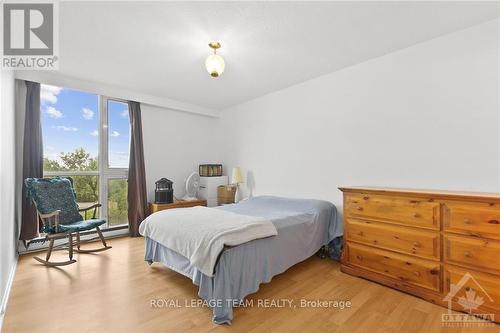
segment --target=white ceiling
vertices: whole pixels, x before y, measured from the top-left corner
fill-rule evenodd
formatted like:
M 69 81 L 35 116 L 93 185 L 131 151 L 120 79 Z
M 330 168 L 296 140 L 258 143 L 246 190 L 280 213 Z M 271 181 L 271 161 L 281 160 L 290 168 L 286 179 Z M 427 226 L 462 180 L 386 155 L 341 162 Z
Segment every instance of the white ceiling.
M 205 2 L 201 3 L 157 2 L 61 2 L 60 7 L 60 75 L 112 85 L 147 94 L 164 97 L 213 109 L 221 109 L 300 82 L 448 33 L 499 17 L 499 3 L 459 2 L 272 2 Z M 215 80 L 204 70 L 204 60 L 209 54 L 207 43 L 211 40 L 219 40 L 223 45 L 219 53 L 226 59 L 226 72 Z

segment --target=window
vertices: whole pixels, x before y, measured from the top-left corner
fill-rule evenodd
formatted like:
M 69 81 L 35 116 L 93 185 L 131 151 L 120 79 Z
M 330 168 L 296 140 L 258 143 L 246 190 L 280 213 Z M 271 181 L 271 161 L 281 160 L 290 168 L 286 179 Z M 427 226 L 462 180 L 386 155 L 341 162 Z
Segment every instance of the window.
M 101 100 L 102 119 L 100 147 L 103 160 L 99 165 L 101 178 L 102 178 L 100 185 L 103 201 L 103 215 L 107 217 L 108 226 L 114 226 L 126 224 L 128 220 L 127 191 L 127 181 L 129 158 L 130 132 L 128 104 L 118 100 L 102 97 Z
M 106 227 L 117 226 L 127 224 L 128 217 L 127 196 L 127 182 L 129 155 L 130 130 L 128 110 L 128 104 L 124 101 L 113 99 L 95 94 L 47 85 L 41 85 L 41 104 L 44 151 L 44 176 L 68 176 L 72 177 L 79 206 L 83 208 L 98 202 L 102 204 L 99 215 L 108 221 Z

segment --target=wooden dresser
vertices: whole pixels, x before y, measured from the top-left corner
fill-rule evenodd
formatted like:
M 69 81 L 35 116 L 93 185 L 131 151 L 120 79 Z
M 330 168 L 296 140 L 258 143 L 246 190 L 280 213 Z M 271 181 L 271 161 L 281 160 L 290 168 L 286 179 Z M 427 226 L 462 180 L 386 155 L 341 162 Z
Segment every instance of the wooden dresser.
M 474 193 L 374 188 L 345 187 L 339 189 L 343 192 L 344 216 L 344 249 L 341 266 L 343 272 L 368 279 L 414 295 L 443 306 L 451 305 L 454 310 L 482 314 L 494 314 L 497 323 L 500 319 L 500 194 Z M 463 301 L 468 299 L 466 292 L 476 296 L 473 303 Z M 456 289 L 451 290 L 452 285 L 457 285 Z

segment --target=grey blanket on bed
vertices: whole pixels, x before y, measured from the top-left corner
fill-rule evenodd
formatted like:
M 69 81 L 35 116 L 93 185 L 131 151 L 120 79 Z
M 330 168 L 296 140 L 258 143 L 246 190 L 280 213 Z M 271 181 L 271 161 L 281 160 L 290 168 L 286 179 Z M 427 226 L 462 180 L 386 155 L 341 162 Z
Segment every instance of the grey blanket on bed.
M 152 240 L 147 238 L 145 260 L 152 262 L 160 262 L 172 269 L 192 279 L 195 284 L 199 286 L 199 296 L 204 299 L 220 305 L 213 308 L 213 321 L 218 324 L 225 323 L 230 323 L 233 318 L 232 304 L 243 300 L 245 296 L 257 291 L 260 284 L 270 282 L 272 277 L 285 271 L 292 266 L 308 258 L 318 251 L 320 247 L 327 244 L 332 240 L 342 235 L 342 223 L 337 222 L 337 212 L 335 206 L 329 202 L 317 200 L 291 199 L 268 196 L 260 196 L 232 205 L 223 206 L 219 208 L 225 210 L 246 215 L 262 217 L 271 220 L 278 231 L 278 235 L 270 238 L 256 240 L 234 247 L 226 249 L 221 255 L 215 270 L 215 276 L 209 277 L 203 274 L 190 264 L 188 259 Z

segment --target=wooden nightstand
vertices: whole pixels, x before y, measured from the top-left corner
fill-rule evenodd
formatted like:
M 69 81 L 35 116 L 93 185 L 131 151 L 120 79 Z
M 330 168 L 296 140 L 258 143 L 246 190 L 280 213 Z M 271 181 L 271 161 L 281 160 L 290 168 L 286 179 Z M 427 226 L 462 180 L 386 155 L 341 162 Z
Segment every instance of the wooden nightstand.
M 158 203 L 149 203 L 150 214 L 163 210 L 177 208 L 185 208 L 197 206 L 207 206 L 207 201 L 205 200 L 199 200 L 185 201 L 177 200 L 179 201 L 174 201 L 174 203 L 156 204 Z

